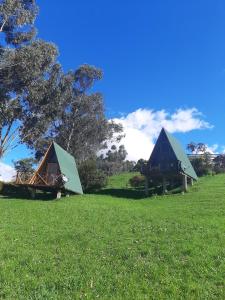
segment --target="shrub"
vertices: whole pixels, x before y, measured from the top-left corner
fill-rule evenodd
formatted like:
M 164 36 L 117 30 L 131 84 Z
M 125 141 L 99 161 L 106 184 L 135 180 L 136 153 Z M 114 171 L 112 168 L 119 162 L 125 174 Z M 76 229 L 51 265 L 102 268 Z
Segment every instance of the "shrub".
M 143 169 L 147 163 L 147 161 L 143 159 L 139 159 L 135 165 L 132 171 L 137 172 L 142 172 Z
M 4 187 L 4 183 L 0 181 L 0 193 L 2 193 Z
M 143 187 L 145 184 L 145 177 L 142 175 L 137 175 L 135 176 L 131 178 L 130 178 L 129 182 L 131 186 L 136 188 L 139 187 Z
M 100 189 L 105 186 L 106 186 L 107 182 L 107 178 L 103 171 L 97 169 L 97 165 L 95 160 L 87 160 L 83 162 L 82 162 L 79 167 L 79 173 L 82 186 L 84 191 L 90 191 Z
M 219 155 L 215 158 L 213 162 L 214 162 L 214 171 L 216 174 L 221 173 L 225 173 L 225 156 L 224 154 L 220 154 L 222 155 Z
M 196 172 L 196 173 L 199 177 L 212 174 L 213 167 L 211 163 L 211 162 L 204 158 L 200 157 L 201 158 L 195 158 L 191 160 L 192 165 Z
M 214 166 L 213 172 L 214 170 L 215 174 L 225 173 L 225 168 L 224 167 L 216 166 L 218 165 Z
M 12 183 L 5 183 L 3 186 L 2 192 L 1 193 L 6 196 L 9 196 L 17 198 L 18 197 L 28 197 L 29 195 L 27 188 L 23 186 L 19 186 Z

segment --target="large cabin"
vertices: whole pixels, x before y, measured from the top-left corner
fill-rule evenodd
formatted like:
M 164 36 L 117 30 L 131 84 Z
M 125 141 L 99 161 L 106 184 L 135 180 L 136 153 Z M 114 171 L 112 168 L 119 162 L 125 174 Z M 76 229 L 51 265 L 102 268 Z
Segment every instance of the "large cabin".
M 149 160 L 147 164 L 144 168 L 142 173 L 146 176 L 147 180 L 157 178 L 162 180 L 163 184 L 163 189 L 166 189 L 165 185 L 167 180 L 168 181 L 174 178 L 183 178 L 183 188 L 186 192 L 187 188 L 187 182 L 188 178 L 191 182 L 198 179 L 189 159 L 182 148 L 181 144 L 168 132 L 163 128 L 161 131 L 151 155 Z

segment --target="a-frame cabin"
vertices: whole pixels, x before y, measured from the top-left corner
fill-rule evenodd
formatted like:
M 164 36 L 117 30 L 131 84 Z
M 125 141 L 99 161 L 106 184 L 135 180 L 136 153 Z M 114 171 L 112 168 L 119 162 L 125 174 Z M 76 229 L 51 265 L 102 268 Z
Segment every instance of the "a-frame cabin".
M 186 191 L 187 189 L 187 180 L 189 179 L 192 185 L 193 184 L 193 180 L 197 180 L 198 178 L 193 168 L 189 159 L 185 153 L 181 145 L 176 138 L 175 138 L 167 131 L 163 128 L 161 131 L 151 155 L 149 160 L 143 172 L 147 179 L 156 177 L 158 178 L 162 178 L 163 186 L 163 191 L 166 192 L 166 181 L 167 181 L 173 178 L 183 177 L 183 190 Z
M 73 156 L 72 156 L 57 144 L 54 142 L 52 142 L 47 151 L 42 161 L 37 169 L 34 174 L 29 181 L 27 185 L 37 189 L 63 191 L 70 192 L 78 194 L 83 194 L 83 192 L 77 168 L 75 160 Z

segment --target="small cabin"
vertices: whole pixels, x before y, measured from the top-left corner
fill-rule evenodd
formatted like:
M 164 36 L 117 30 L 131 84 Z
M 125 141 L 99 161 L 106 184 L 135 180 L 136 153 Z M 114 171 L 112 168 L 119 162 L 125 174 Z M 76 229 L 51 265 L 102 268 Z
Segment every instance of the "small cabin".
M 83 194 L 83 192 L 77 168 L 75 160 L 73 156 L 72 156 L 55 142 L 52 142 L 45 154 L 40 164 L 37 169 L 32 176 L 26 176 L 22 174 L 18 174 L 17 179 L 17 184 L 22 184 L 30 187 L 34 189 L 46 190 L 53 191 L 61 191 L 70 192 L 78 194 Z M 20 178 L 26 178 L 25 182 Z

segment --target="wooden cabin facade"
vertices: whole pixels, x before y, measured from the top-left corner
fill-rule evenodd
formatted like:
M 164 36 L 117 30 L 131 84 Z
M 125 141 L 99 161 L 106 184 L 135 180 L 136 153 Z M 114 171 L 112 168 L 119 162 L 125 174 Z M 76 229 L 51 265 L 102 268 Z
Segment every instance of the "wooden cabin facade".
M 45 155 L 45 156 L 37 170 L 34 174 L 30 180 L 29 184 L 38 185 L 48 185 L 53 186 L 62 184 L 61 183 L 61 174 L 60 167 L 56 153 L 56 152 L 53 146 L 50 146 Z
M 197 180 L 197 176 L 193 168 L 189 159 L 182 148 L 179 142 L 169 133 L 163 128 L 161 131 L 151 155 L 149 160 L 147 164 L 144 168 L 142 172 L 146 177 L 146 180 L 157 178 L 157 179 L 161 179 L 163 186 L 163 191 L 166 192 L 166 181 L 176 178 L 183 178 L 183 190 L 186 191 L 187 189 L 187 180 L 189 179 L 191 183 L 195 180 Z
M 72 156 L 57 144 L 54 141 L 49 147 L 40 164 L 35 172 L 30 177 L 25 174 L 17 174 L 17 184 L 25 185 L 31 188 L 36 189 L 54 191 L 65 191 L 74 193 L 79 194 L 83 194 L 83 192 L 77 168 L 75 160 L 73 156 Z

